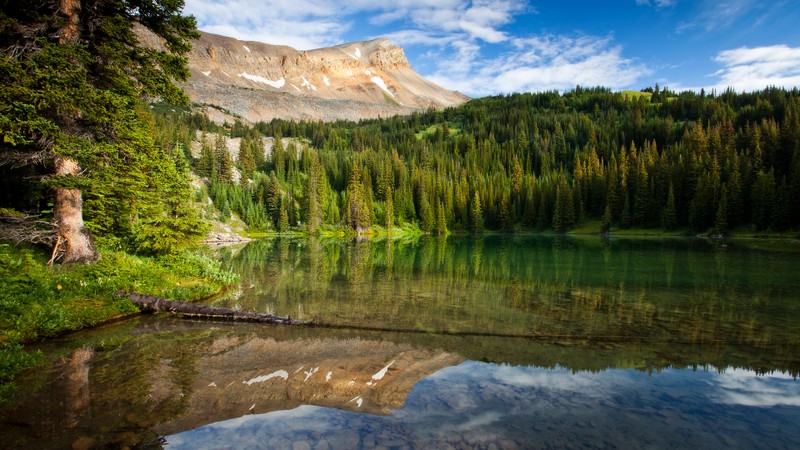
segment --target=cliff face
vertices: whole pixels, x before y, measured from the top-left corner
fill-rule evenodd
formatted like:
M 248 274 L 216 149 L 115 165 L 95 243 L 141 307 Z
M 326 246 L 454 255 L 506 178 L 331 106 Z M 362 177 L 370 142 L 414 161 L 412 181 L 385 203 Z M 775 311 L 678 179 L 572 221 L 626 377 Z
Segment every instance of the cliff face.
M 386 39 L 378 39 L 307 51 L 299 51 L 289 47 L 244 41 L 202 32 L 188 58 L 192 76 L 183 86 L 192 102 L 207 106 L 212 119 L 239 117 L 251 122 L 268 121 L 274 118 L 315 120 L 358 119 L 409 113 L 413 111 L 458 105 L 469 99 L 460 93 L 447 90 L 421 77 L 410 67 L 403 50 Z

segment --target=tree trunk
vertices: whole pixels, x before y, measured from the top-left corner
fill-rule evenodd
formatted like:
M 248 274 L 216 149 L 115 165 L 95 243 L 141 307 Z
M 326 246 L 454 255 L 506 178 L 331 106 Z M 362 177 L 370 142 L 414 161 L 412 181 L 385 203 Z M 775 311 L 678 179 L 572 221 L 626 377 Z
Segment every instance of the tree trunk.
M 79 13 L 81 8 L 81 4 L 79 0 L 60 0 L 59 5 L 60 11 L 66 20 L 64 26 L 60 29 L 59 44 L 67 44 L 74 43 L 77 39 L 79 35 L 79 30 L 80 20 Z
M 116 296 L 126 296 L 143 311 L 154 312 L 165 312 L 182 314 L 186 316 L 228 320 L 290 325 L 309 325 L 304 322 L 295 320 L 290 317 L 281 317 L 270 314 L 242 311 L 221 307 L 215 307 L 187 302 L 176 301 L 149 295 L 144 295 L 134 292 L 117 291 Z
M 96 250 L 91 236 L 85 227 L 82 214 L 82 191 L 78 189 L 69 189 L 58 187 L 55 192 L 54 207 L 54 219 L 58 234 L 63 246 L 63 263 L 90 263 L 99 260 L 99 255 Z M 79 39 L 81 2 L 77 0 L 60 0 L 60 11 L 66 21 L 60 31 L 59 44 L 73 44 Z M 81 168 L 77 161 L 71 158 L 55 155 L 55 170 L 57 176 L 76 176 L 80 174 Z
M 90 263 L 99 260 L 99 255 L 96 250 L 91 236 L 85 227 L 82 215 L 82 192 L 78 189 L 68 189 L 60 187 L 56 189 L 54 205 L 54 217 L 56 226 L 63 243 L 63 263 Z M 80 166 L 74 159 L 63 157 L 55 157 L 56 174 L 61 176 L 78 175 L 80 171 Z

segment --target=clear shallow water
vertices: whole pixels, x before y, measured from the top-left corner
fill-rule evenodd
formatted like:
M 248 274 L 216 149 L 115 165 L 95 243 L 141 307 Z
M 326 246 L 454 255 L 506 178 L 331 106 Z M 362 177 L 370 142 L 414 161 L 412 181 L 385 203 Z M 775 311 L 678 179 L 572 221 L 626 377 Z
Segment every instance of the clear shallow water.
M 242 285 L 214 303 L 320 321 L 335 327 L 277 327 L 146 316 L 44 343 L 45 364 L 23 377 L 19 397 L 0 410 L 0 442 L 10 448 L 130 447 L 147 448 L 656 448 L 800 448 L 800 351 L 800 284 L 796 253 L 758 251 L 734 242 L 723 245 L 701 240 L 577 240 L 540 237 L 466 237 L 405 242 L 262 241 L 220 255 L 227 264 L 243 275 Z
M 577 239 L 540 236 L 491 236 L 483 238 L 453 237 L 447 239 L 423 238 L 409 243 L 287 240 L 254 242 L 227 258 L 230 266 L 243 275 L 243 288 L 217 300 L 218 304 L 337 325 L 464 334 L 490 334 L 578 339 L 609 342 L 621 340 L 692 343 L 783 344 L 800 345 L 800 254 L 756 251 L 739 244 L 685 239 L 662 240 L 648 239 L 606 241 L 596 237 Z

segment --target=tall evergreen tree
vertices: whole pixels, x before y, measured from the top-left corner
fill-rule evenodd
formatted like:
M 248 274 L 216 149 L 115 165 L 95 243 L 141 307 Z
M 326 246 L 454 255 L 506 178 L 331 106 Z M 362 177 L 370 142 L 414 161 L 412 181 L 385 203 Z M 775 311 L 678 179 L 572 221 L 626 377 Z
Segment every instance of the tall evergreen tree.
M 757 230 L 764 230 L 768 229 L 771 223 L 772 216 L 775 205 L 775 183 L 774 174 L 772 170 L 765 173 L 763 170 L 758 172 L 752 190 L 752 220 Z
M 249 135 L 247 135 L 241 139 L 238 155 L 238 162 L 241 169 L 241 182 L 245 187 L 253 178 L 256 167 L 254 144 L 250 139 Z
M 190 49 L 190 39 L 196 36 L 194 19 L 181 15 L 183 0 L 122 0 L 100 4 L 83 0 L 62 0 L 46 2 L 16 2 L 13 7 L 4 7 L 0 15 L 0 72 L 3 82 L 0 86 L 0 125 L 3 136 L 0 145 L 0 163 L 13 167 L 30 166 L 46 161 L 51 172 L 50 185 L 54 188 L 53 217 L 65 262 L 92 262 L 99 257 L 90 234 L 84 223 L 84 189 L 91 193 L 95 177 L 103 179 L 103 164 L 108 162 L 129 173 L 139 171 L 142 167 L 118 165 L 116 159 L 122 157 L 114 149 L 136 147 L 148 131 L 135 107 L 142 96 L 159 97 L 170 103 L 186 103 L 186 97 L 173 81 L 188 78 L 185 55 Z M 163 51 L 143 46 L 133 28 L 137 23 L 164 40 Z M 137 175 L 145 178 L 150 175 L 143 172 Z
M 662 211 L 662 215 L 661 219 L 662 227 L 666 230 L 674 230 L 677 226 L 677 213 L 675 203 L 675 198 L 674 191 L 672 183 L 670 183 L 666 205 Z
M 483 210 L 481 204 L 480 197 L 477 190 L 474 195 L 472 203 L 470 216 L 471 222 L 471 230 L 475 233 L 479 233 L 483 231 L 484 227 Z
M 728 215 L 727 209 L 728 205 L 727 194 L 727 189 L 723 188 L 716 215 L 714 225 L 714 233 L 719 235 L 723 235 L 727 231 L 728 227 L 727 219 Z
M 447 226 L 447 222 L 445 210 L 443 203 L 439 202 L 437 206 L 436 213 L 436 233 L 440 235 L 446 235 L 448 231 Z
M 370 219 L 371 213 L 367 209 L 367 205 L 364 196 L 364 191 L 357 162 L 353 162 L 351 169 L 347 187 L 348 199 L 348 225 L 354 230 L 360 233 L 366 229 L 370 224 Z
M 393 190 L 390 184 L 386 189 L 386 197 L 384 209 L 385 209 L 385 226 L 388 233 L 391 233 L 391 231 L 394 226 L 394 218 L 393 195 Z

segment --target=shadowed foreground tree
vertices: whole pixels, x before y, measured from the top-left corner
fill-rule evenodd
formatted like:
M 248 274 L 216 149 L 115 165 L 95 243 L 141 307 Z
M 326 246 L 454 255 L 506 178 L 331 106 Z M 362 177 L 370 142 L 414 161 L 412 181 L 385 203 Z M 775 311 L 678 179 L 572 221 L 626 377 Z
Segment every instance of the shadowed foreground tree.
M 148 206 L 182 190 L 159 191 L 160 186 L 171 184 L 158 176 L 186 177 L 179 169 L 153 174 L 151 158 L 136 158 L 140 149 L 152 155 L 155 145 L 143 111 L 137 106 L 144 96 L 175 104 L 186 103 L 185 94 L 173 82 L 188 77 L 185 54 L 191 49 L 189 40 L 196 35 L 194 18 L 181 15 L 183 0 L 34 0 L 29 2 L 3 1 L 0 13 L 0 105 L 0 163 L 6 176 L 22 177 L 18 171 L 37 175 L 43 185 L 53 190 L 52 217 L 57 233 L 56 247 L 63 251 L 63 262 L 92 262 L 99 257 L 90 234 L 84 221 L 84 194 L 91 196 L 96 190 L 94 215 L 101 219 L 95 228 L 112 233 L 133 233 L 146 227 L 142 223 L 163 223 L 162 231 L 148 230 L 151 237 L 169 233 L 186 209 L 172 208 L 155 212 Z M 162 150 L 156 157 L 156 163 L 175 165 L 176 159 Z M 140 29 L 150 30 L 150 38 L 159 45 L 147 46 L 142 43 Z M 163 216 L 164 220 L 140 217 L 140 208 Z M 37 209 L 46 211 L 48 201 L 39 193 Z M 126 189 L 116 185 L 138 182 Z M 160 245 L 144 245 L 155 249 Z M 114 172 L 110 180 L 107 171 Z

